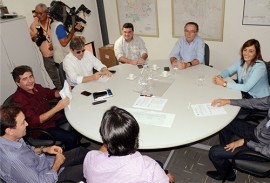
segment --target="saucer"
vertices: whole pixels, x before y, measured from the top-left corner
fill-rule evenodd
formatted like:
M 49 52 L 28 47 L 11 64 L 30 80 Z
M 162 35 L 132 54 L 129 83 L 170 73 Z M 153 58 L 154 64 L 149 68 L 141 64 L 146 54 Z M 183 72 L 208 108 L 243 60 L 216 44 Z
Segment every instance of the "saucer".
M 168 73 L 167 76 L 165 76 L 161 74 L 160 76 L 166 78 L 170 76 L 171 74 Z
M 156 67 L 156 68 L 155 70 L 152 66 L 152 70 L 156 71 L 156 70 L 160 69 L 160 67 Z
M 132 78 L 128 77 L 125 79 L 129 80 L 133 80 L 137 78 L 137 76 L 135 76 Z

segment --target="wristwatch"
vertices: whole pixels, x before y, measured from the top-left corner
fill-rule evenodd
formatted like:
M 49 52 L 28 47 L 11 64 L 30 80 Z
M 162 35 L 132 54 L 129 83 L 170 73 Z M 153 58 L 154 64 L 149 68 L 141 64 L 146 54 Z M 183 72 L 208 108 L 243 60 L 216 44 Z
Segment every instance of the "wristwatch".
M 43 151 L 45 147 L 46 146 L 41 146 L 40 149 L 41 154 L 45 152 Z
M 190 65 L 190 68 L 192 66 L 192 62 L 191 61 L 187 63 L 191 64 Z
M 223 87 L 227 87 L 227 81 L 224 81 L 223 86 Z

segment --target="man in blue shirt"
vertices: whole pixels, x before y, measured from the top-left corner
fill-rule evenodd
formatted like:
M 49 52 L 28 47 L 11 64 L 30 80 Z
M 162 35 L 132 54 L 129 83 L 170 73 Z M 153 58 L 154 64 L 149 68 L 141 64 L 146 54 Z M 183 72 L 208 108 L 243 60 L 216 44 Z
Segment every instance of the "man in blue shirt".
M 187 22 L 184 28 L 185 36 L 185 37 L 179 39 L 176 43 L 170 54 L 170 61 L 172 65 L 176 68 L 183 69 L 185 69 L 192 66 L 200 64 L 204 64 L 204 50 L 205 44 L 203 40 L 198 36 L 199 27 L 197 23 L 193 22 Z M 180 62 L 177 61 L 180 60 Z
M 0 111 L 0 124 L 1 128 L 0 145 L 0 158 L 1 166 L 0 177 L 6 182 L 24 182 L 33 183 L 40 182 L 53 183 L 58 181 L 71 180 L 77 182 L 83 180 L 85 180 L 83 176 L 83 167 L 82 165 L 84 158 L 88 151 L 87 149 L 80 147 L 67 152 L 63 152 L 62 148 L 57 146 L 43 147 L 36 148 L 26 144 L 22 137 L 26 135 L 26 128 L 28 124 L 25 120 L 25 116 L 19 107 L 12 105 L 8 105 L 6 106 L 1 106 Z M 44 153 L 51 155 L 49 156 L 45 155 Z

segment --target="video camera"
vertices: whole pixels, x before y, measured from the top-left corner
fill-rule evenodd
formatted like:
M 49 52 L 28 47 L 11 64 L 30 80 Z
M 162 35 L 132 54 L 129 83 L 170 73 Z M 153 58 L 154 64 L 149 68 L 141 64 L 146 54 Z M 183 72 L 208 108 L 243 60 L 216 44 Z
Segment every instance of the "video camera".
M 76 8 L 74 7 L 71 8 L 64 3 L 60 1 L 52 1 L 51 4 L 50 8 L 48 10 L 49 15 L 54 19 L 63 23 L 65 28 L 68 33 L 70 28 L 70 27 L 74 27 L 77 23 L 81 22 L 85 24 L 87 23 L 86 21 L 77 15 L 78 13 L 82 11 L 87 14 L 90 14 L 91 10 L 90 10 L 82 4 L 76 11 Z M 76 30 L 74 31 L 82 32 L 84 28 L 83 26 L 80 30 Z M 69 12 L 67 10 L 68 8 Z

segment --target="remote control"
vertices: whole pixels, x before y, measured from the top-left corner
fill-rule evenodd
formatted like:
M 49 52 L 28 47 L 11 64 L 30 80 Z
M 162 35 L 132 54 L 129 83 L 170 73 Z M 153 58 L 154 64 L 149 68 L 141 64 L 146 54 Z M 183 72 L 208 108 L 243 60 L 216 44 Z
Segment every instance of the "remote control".
M 108 100 L 99 100 L 101 101 L 96 101 L 91 104 L 95 105 L 100 104 L 106 102 Z

